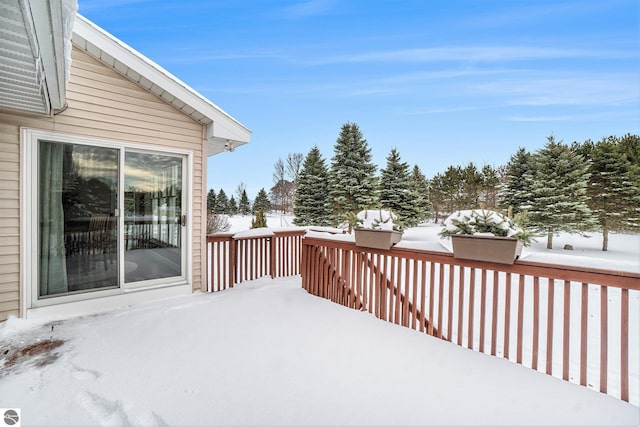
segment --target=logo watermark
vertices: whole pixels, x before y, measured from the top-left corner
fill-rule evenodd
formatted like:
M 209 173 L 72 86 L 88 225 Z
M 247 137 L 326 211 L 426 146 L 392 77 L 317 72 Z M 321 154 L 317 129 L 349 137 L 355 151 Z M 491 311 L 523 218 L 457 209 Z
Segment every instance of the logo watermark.
M 0 423 L 0 426 L 5 427 L 3 426 L 21 427 L 21 410 L 18 408 L 0 408 L 0 412 L 3 416 L 3 423 Z

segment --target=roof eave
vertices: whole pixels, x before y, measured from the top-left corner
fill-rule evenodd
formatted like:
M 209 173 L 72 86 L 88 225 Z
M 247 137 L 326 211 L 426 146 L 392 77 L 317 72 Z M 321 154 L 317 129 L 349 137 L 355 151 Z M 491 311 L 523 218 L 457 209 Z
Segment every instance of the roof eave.
M 31 14 L 37 39 L 48 99 L 49 107 L 54 110 L 58 110 L 64 107 L 66 100 L 65 94 L 66 90 L 66 70 L 68 65 L 64 49 L 65 40 L 64 27 L 66 18 L 73 20 L 74 9 L 69 17 L 63 18 L 63 5 L 61 0 L 50 0 L 41 7 L 30 7 Z
M 223 146 L 229 142 L 235 147 L 249 143 L 251 131 L 230 115 L 163 68 L 123 42 L 108 33 L 81 15 L 77 15 L 73 32 L 73 43 L 106 64 L 115 68 L 133 81 L 139 84 L 201 123 L 207 126 L 207 152 L 209 156 L 225 150 Z

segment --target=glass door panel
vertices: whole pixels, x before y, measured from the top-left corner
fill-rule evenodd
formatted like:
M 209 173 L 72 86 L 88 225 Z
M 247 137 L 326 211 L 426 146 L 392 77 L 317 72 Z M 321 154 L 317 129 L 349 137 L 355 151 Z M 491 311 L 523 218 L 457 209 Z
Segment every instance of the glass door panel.
M 39 268 L 39 283 L 38 294 L 41 298 L 102 289 L 118 286 L 118 259 L 117 252 L 118 230 L 116 214 L 118 203 L 119 149 L 52 142 L 40 140 L 39 145 L 39 210 L 38 214 Z
M 182 166 L 183 161 L 181 157 L 135 152 L 126 152 L 124 174 L 124 257 L 125 283 L 138 282 L 148 280 L 182 276 Z

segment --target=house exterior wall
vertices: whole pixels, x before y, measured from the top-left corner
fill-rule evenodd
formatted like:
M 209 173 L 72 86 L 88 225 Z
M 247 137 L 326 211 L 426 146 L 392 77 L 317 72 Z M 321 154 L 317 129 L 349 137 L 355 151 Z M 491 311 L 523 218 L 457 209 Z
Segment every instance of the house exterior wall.
M 20 115 L 0 111 L 0 238 L 0 322 L 10 315 L 20 315 L 20 134 L 21 127 L 141 144 L 191 151 L 192 155 L 192 175 L 190 179 L 192 190 L 191 206 L 192 222 L 192 290 L 199 290 L 203 282 L 204 231 L 203 227 L 206 162 L 204 138 L 204 126 L 79 49 L 74 47 L 72 54 L 71 77 L 67 87 L 67 109 L 53 117 Z

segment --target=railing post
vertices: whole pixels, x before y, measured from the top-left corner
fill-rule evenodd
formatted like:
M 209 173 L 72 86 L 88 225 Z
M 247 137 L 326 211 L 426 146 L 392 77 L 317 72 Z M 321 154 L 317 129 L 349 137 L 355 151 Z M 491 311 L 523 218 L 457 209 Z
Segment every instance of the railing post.
M 233 237 L 230 237 L 229 244 L 230 248 L 229 263 L 229 287 L 233 287 L 236 282 L 236 256 L 237 252 L 236 248 L 237 242 Z
M 272 279 L 276 277 L 276 239 L 274 235 L 273 237 L 267 238 L 267 241 L 269 245 L 270 253 L 269 267 L 270 271 L 270 276 Z

